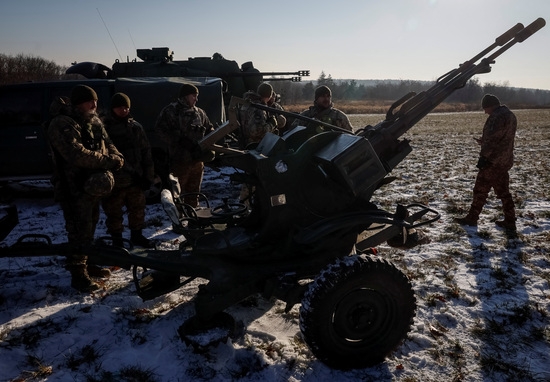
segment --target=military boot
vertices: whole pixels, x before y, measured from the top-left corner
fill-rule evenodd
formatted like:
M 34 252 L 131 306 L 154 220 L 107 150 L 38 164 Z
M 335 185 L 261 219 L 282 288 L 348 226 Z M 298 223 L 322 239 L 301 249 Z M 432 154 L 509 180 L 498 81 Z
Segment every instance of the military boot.
M 71 274 L 71 287 L 81 292 L 91 292 L 99 289 L 100 285 L 91 280 L 87 272 L 87 264 L 76 264 L 74 265 L 69 265 L 68 268 Z
M 107 278 L 111 276 L 111 272 L 108 268 L 104 268 L 96 265 L 88 264 L 87 267 L 87 271 L 88 275 L 92 277 L 103 278 Z
M 469 214 L 464 217 L 455 217 L 452 221 L 461 225 L 471 226 L 472 227 L 476 227 L 478 224 L 478 220 L 472 217 Z
M 140 246 L 146 248 L 154 248 L 155 246 L 154 242 L 144 237 L 141 230 L 132 230 L 131 232 L 131 236 L 130 240 L 133 245 Z
M 504 219 L 505 220 L 499 220 L 495 221 L 495 224 L 505 230 L 505 233 L 508 239 L 514 239 L 518 238 L 517 230 L 515 222 L 515 220 L 512 221 Z

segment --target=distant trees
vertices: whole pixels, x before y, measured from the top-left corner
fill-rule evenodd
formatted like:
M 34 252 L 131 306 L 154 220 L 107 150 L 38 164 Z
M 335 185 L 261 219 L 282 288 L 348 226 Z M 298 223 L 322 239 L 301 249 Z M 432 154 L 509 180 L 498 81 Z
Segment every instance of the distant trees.
M 65 72 L 67 68 L 56 64 L 55 62 L 46 60 L 42 58 L 34 56 L 21 54 L 14 56 L 5 55 L 0 53 L 0 85 L 18 83 L 32 81 L 45 81 L 59 79 Z
M 283 96 L 283 104 L 293 104 L 308 101 L 313 101 L 314 89 L 318 86 L 325 85 L 332 89 L 333 99 L 338 100 L 354 100 L 359 101 L 363 100 L 376 101 L 394 101 L 412 91 L 419 93 L 430 88 L 435 83 L 409 80 L 380 80 L 369 86 L 360 83 L 356 80 L 348 80 L 342 81 L 336 80 L 322 72 L 316 81 L 298 82 L 276 81 L 272 82 L 275 91 Z M 550 107 L 550 90 L 513 88 L 506 82 L 502 84 L 491 83 L 481 84 L 478 78 L 471 78 L 463 88 L 456 91 L 444 101 L 448 103 L 460 103 L 470 105 L 476 109 L 484 93 L 491 93 L 497 95 L 501 101 L 511 107 Z

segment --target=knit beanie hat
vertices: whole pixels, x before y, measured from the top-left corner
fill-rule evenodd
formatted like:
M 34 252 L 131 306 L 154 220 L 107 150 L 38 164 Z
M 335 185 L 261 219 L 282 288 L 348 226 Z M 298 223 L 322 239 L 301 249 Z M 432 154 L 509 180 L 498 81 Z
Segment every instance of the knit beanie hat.
M 85 85 L 77 85 L 72 89 L 70 99 L 73 106 L 78 105 L 82 103 L 98 99 L 96 92 L 90 87 Z
M 199 94 L 199 91 L 197 87 L 191 84 L 187 84 L 187 83 L 181 86 L 179 94 L 179 98 L 182 98 L 188 95 L 193 94 Z
M 314 100 L 317 100 L 320 96 L 327 95 L 331 96 L 331 90 L 327 86 L 323 85 L 318 87 L 315 89 L 315 95 Z
M 125 94 L 120 92 L 114 94 L 111 99 L 111 109 L 122 106 L 125 107 L 129 108 L 131 107 L 131 103 L 129 97 Z
M 500 101 L 495 95 L 489 94 L 485 94 L 482 100 L 482 108 L 487 108 L 495 106 L 500 106 Z
M 270 98 L 273 94 L 273 90 L 272 86 L 268 83 L 264 83 L 266 82 L 262 83 L 258 86 L 257 91 L 258 95 L 263 98 Z

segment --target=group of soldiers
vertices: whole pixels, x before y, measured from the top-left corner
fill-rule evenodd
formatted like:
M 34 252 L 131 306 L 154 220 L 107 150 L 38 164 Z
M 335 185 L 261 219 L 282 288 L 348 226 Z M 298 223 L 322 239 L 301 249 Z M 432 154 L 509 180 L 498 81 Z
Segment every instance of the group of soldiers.
M 154 165 L 149 141 L 142 125 L 134 120 L 130 112 L 131 100 L 125 93 L 113 94 L 108 114 L 100 119 L 97 110 L 98 95 L 90 86 L 78 85 L 72 89 L 70 97 L 57 97 L 52 103 L 50 110 L 52 117 L 46 129 L 55 164 L 54 178 L 55 198 L 62 207 L 69 244 L 75 249 L 67 259 L 66 268 L 71 272 L 71 286 L 82 292 L 92 292 L 100 287 L 91 277 L 108 277 L 111 273 L 108 269 L 88 264 L 82 249 L 93 241 L 101 205 L 105 213 L 107 230 L 111 236 L 113 245 L 123 247 L 124 213 L 126 208 L 131 244 L 148 248 L 154 247 L 154 242 L 143 236 L 146 198 L 144 193 L 155 181 Z M 199 94 L 198 88 L 191 84 L 182 84 L 176 101 L 163 108 L 158 117 L 155 128 L 160 138 L 166 145 L 170 162 L 170 171 L 178 180 L 182 191 L 188 195 L 183 202 L 196 208 L 203 177 L 204 163 L 214 159 L 214 153 L 200 149 L 198 141 L 215 129 L 205 112 L 196 106 Z M 456 220 L 460 224 L 475 225 L 489 191 L 493 186 L 504 206 L 505 219 L 496 223 L 515 232 L 515 211 L 508 188 L 507 172 L 510 168 L 516 122 L 515 117 L 494 95 L 484 97 L 482 106 L 490 116 L 481 139 L 482 151 L 479 167 L 480 171 L 474 190 L 474 201 L 467 216 Z M 278 134 L 305 123 L 298 118 L 289 123 L 283 115 L 264 108 L 256 108 L 251 104 L 261 104 L 276 110 L 283 110 L 276 100 L 276 95 L 270 83 L 261 83 L 256 91 L 244 93 L 245 103 L 238 112 L 245 147 L 258 143 L 268 132 Z M 300 114 L 310 120 L 318 120 L 351 132 L 353 128 L 347 116 L 333 106 L 331 90 L 326 86 L 319 86 L 315 91 L 313 105 Z M 500 148 L 493 148 L 496 136 L 499 140 Z M 502 150 L 503 141 L 507 142 L 507 150 Z
M 122 93 L 115 93 L 111 100 L 110 111 L 102 120 L 97 113 L 97 94 L 92 88 L 85 85 L 78 85 L 72 89 L 70 97 L 58 97 L 52 103 L 50 110 L 52 118 L 46 127 L 47 135 L 54 158 L 54 175 L 52 179 L 56 200 L 60 203 L 64 217 L 68 240 L 74 251 L 67 259 L 66 267 L 71 273 L 71 286 L 79 291 L 88 292 L 98 289 L 99 285 L 89 277 L 107 277 L 111 274 L 108 269 L 88 264 L 82 248 L 92 242 L 100 214 L 99 210 L 101 203 L 106 216 L 106 224 L 114 245 L 123 246 L 123 208 L 126 207 L 132 243 L 151 248 L 152 242 L 143 236 L 142 231 L 144 225 L 145 201 L 144 189 L 149 188 L 154 179 L 154 166 L 149 142 L 142 126 L 131 117 L 130 110 L 131 102 L 128 96 Z
M 68 240 L 74 251 L 67 259 L 66 267 L 71 274 L 71 287 L 83 292 L 98 290 L 99 286 L 91 277 L 107 277 L 111 274 L 108 269 L 89 264 L 81 249 L 92 243 L 102 207 L 105 214 L 107 231 L 111 236 L 113 245 L 123 247 L 124 215 L 126 210 L 131 244 L 148 248 L 154 247 L 154 242 L 143 235 L 146 200 L 144 190 L 148 190 L 156 179 L 150 143 L 142 125 L 131 116 L 131 99 L 125 93 L 117 93 L 112 96 L 109 110 L 102 119 L 97 111 L 98 99 L 97 93 L 89 86 L 77 85 L 72 89 L 70 97 L 57 97 L 52 103 L 50 109 L 51 118 L 46 127 L 47 134 L 54 160 L 54 175 L 52 179 L 55 191 L 55 200 L 60 203 L 64 217 Z M 170 171 L 178 180 L 182 191 L 187 194 L 184 202 L 196 208 L 198 200 L 194 193 L 200 192 L 205 162 L 213 159 L 213 153 L 199 149 L 198 141 L 215 128 L 204 111 L 196 106 L 199 94 L 198 88 L 191 84 L 182 84 L 176 101 L 163 108 L 158 117 L 155 128 L 160 138 L 166 145 L 170 162 Z M 267 132 L 282 133 L 287 126 L 285 116 L 246 106 L 240 110 L 240 120 L 246 144 L 259 142 Z M 310 117 L 351 129 L 348 118 L 343 113 L 332 108 L 330 89 L 321 86 L 315 93 L 316 100 L 328 96 L 330 107 L 322 111 L 322 102 L 306 111 Z M 258 103 L 282 109 L 275 101 L 276 95 L 270 83 L 261 83 L 257 90 L 245 93 L 244 97 L 247 102 Z

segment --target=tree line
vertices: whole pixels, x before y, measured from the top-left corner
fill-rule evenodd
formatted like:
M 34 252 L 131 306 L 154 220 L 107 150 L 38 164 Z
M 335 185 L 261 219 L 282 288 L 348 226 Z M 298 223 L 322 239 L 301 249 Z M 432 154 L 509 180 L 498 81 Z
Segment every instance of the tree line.
M 407 80 L 385 80 L 375 81 L 374 85 L 367 85 L 356 80 L 334 80 L 331 76 L 322 72 L 316 81 L 293 82 L 267 78 L 263 80 L 271 82 L 276 92 L 282 96 L 282 105 L 289 105 L 313 101 L 314 90 L 317 86 L 326 85 L 331 89 L 334 101 L 395 101 L 411 91 L 418 93 L 430 88 L 435 82 Z M 465 86 L 448 97 L 444 102 L 471 105 L 475 109 L 479 109 L 478 105 L 483 95 L 489 93 L 497 95 L 502 102 L 513 108 L 550 107 L 550 90 L 518 88 L 511 87 L 507 84 L 487 83 L 483 84 L 475 77 L 467 82 Z M 67 67 L 58 65 L 54 62 L 36 56 L 20 54 L 11 56 L 0 53 L 0 85 L 37 81 L 60 80 L 64 75 Z
M 374 85 L 361 84 L 356 80 L 338 81 L 322 72 L 317 81 L 299 82 L 272 81 L 273 88 L 283 97 L 283 103 L 290 104 L 313 100 L 314 90 L 317 86 L 326 85 L 331 89 L 334 100 L 353 101 L 394 101 L 413 91 L 417 93 L 427 90 L 434 85 L 435 81 L 394 80 L 385 80 L 375 81 Z M 508 83 L 501 84 L 495 83 L 489 83 L 481 84 L 478 78 L 474 77 L 468 81 L 464 87 L 451 94 L 444 102 L 449 103 L 457 103 L 473 105 L 475 109 L 479 109 L 479 103 L 484 94 L 489 93 L 497 95 L 502 102 L 513 108 L 550 107 L 550 90 L 519 88 L 510 87 Z
M 55 62 L 46 60 L 40 57 L 36 56 L 20 54 L 11 56 L 0 53 L 0 85 L 14 84 L 17 83 L 37 81 L 46 81 L 60 79 L 65 72 L 67 68 L 56 64 Z

